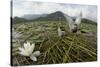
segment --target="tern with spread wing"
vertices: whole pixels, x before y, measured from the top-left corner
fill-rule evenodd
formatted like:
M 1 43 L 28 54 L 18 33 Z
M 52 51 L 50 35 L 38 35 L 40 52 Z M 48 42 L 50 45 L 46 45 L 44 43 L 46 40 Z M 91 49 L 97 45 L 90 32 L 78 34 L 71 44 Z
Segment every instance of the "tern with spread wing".
M 82 13 L 80 11 L 80 13 L 76 18 L 74 22 L 73 19 L 69 16 L 64 14 L 65 17 L 69 25 L 70 31 L 74 33 L 76 33 L 78 30 L 78 28 L 81 22 L 82 17 Z

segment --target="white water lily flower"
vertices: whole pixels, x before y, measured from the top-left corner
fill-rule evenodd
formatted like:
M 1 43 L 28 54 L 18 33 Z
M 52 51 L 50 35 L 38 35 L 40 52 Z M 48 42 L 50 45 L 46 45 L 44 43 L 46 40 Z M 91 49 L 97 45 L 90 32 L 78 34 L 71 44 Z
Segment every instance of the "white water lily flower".
M 40 55 L 40 51 L 35 51 L 34 53 L 30 55 L 31 60 L 36 61 L 37 61 L 37 58 L 36 57 Z
M 35 44 L 32 44 L 32 45 L 28 42 L 23 44 L 25 45 L 22 47 L 20 47 L 18 48 L 20 52 L 18 53 L 24 56 L 26 56 L 30 57 L 31 60 L 36 61 L 37 61 L 37 58 L 36 57 L 40 55 L 40 51 L 37 51 L 33 52 L 34 48 L 35 48 Z

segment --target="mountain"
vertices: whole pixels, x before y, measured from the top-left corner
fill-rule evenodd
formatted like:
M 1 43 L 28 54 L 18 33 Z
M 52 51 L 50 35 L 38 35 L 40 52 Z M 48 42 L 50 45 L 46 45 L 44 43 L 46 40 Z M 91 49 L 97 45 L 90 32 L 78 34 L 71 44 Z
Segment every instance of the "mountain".
M 21 17 L 28 20 L 33 20 L 39 18 L 40 17 L 44 17 L 48 15 L 46 14 L 27 14 Z
M 25 19 L 20 17 L 13 17 L 15 18 L 11 18 L 13 24 L 14 23 L 18 23 L 22 22 L 26 22 L 29 21 Z
M 46 15 L 48 16 L 42 17 L 40 17 L 36 19 L 35 20 L 39 21 L 37 20 L 42 21 L 56 21 L 61 20 L 65 20 L 65 18 L 62 12 L 58 11 L 53 13 Z
M 94 24 L 97 25 L 97 23 L 91 20 L 84 18 L 82 20 L 83 23 L 93 24 L 94 26 Z
M 36 15 L 27 15 L 25 16 L 24 14 L 24 18 L 22 17 L 17 17 L 13 18 L 15 24 L 17 21 L 17 23 L 22 22 L 26 22 L 39 21 L 60 21 L 58 20 L 62 21 L 66 21 L 66 20 L 63 13 L 60 11 L 55 12 L 50 14 L 46 14 Z M 86 23 L 93 24 L 97 25 L 97 23 L 91 20 L 84 18 L 82 18 L 82 23 Z M 74 20 L 75 20 L 76 17 L 70 17 Z M 67 16 L 67 15 L 66 14 L 66 16 Z M 35 16 L 35 17 L 34 18 L 34 16 Z
M 59 20 L 66 21 L 66 20 L 62 12 L 60 11 L 58 11 L 53 13 L 46 15 L 48 16 L 42 17 L 38 17 L 40 18 L 35 19 L 35 21 L 58 21 Z M 82 17 L 82 22 L 84 23 L 88 23 L 91 24 L 89 23 L 97 25 L 97 23 L 89 19 L 83 18 Z M 75 22 L 76 17 L 71 17 Z M 66 16 L 67 16 L 67 15 L 66 14 Z

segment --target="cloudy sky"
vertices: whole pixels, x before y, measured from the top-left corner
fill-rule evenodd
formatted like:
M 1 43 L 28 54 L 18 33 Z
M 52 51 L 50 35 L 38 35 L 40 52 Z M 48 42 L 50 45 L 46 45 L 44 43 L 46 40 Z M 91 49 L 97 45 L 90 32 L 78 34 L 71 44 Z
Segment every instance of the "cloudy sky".
M 13 0 L 13 18 L 15 16 L 19 16 L 20 17 L 26 14 L 47 14 L 58 11 L 61 11 L 66 14 L 70 16 L 77 16 L 81 10 L 83 14 L 83 18 L 87 18 L 95 21 L 97 20 L 97 6 L 93 5 L 83 5 L 69 4 L 59 3 L 55 3 L 41 2 L 27 1 L 23 0 L 25 1 L 19 0 Z

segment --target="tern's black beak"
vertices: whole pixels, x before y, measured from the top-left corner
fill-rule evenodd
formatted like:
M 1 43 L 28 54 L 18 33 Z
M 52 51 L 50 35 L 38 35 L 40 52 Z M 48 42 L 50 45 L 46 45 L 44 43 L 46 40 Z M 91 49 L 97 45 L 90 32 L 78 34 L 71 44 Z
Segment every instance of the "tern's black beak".
M 78 31 L 77 24 L 74 24 L 75 28 L 74 26 L 74 29 L 72 29 L 72 32 L 75 33 Z
M 72 29 L 72 32 L 75 33 L 77 32 L 77 29 Z

